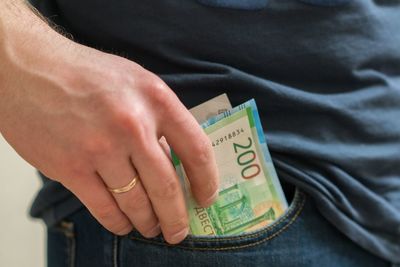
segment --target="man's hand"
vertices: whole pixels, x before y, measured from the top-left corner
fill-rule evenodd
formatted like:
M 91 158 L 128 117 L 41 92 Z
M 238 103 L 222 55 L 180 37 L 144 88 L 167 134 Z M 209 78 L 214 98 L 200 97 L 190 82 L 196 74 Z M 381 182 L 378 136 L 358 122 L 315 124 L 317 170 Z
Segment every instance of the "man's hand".
M 173 166 L 159 140 L 163 135 L 181 159 L 190 180 L 192 191 L 201 206 L 210 205 L 215 198 L 218 187 L 217 172 L 213 151 L 208 138 L 191 115 L 168 86 L 155 75 L 129 60 L 77 44 L 63 37 L 52 30 L 23 4 L 6 0 L 0 3 L 0 74 L 0 131 L 5 138 L 21 156 L 47 176 L 62 183 L 77 196 L 104 227 L 118 235 L 127 234 L 134 227 L 146 237 L 154 237 L 162 231 L 167 242 L 178 243 L 184 239 L 188 231 L 188 218 L 182 190 Z M 140 178 L 135 187 L 126 193 L 118 194 L 111 193 L 106 187 L 117 188 L 127 185 L 137 174 Z

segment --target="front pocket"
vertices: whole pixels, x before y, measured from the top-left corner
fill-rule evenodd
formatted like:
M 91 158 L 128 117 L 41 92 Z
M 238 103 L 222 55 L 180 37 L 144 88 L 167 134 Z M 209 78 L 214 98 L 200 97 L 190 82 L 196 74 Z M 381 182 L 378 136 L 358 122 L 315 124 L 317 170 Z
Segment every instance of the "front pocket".
M 166 243 L 162 236 L 156 237 L 151 239 L 147 239 L 141 236 L 137 231 L 133 232 L 129 235 L 129 239 L 152 244 L 190 250 L 214 251 L 223 250 L 233 250 L 246 248 L 258 245 L 273 239 L 286 231 L 296 220 L 302 212 L 306 199 L 306 195 L 298 189 L 296 188 L 295 194 L 289 207 L 284 214 L 273 223 L 263 228 L 256 231 L 238 235 L 226 236 L 213 236 L 215 237 L 197 236 L 189 235 L 186 239 L 179 244 L 173 245 Z

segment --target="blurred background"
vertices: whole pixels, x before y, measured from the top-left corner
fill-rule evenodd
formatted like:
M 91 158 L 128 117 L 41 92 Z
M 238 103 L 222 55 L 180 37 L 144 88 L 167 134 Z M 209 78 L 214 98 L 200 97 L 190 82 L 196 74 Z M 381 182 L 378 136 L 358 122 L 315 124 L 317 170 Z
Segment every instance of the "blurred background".
M 45 266 L 45 226 L 41 221 L 31 219 L 28 214 L 31 203 L 41 183 L 34 169 L 20 157 L 8 144 L 0 134 L 0 239 L 0 267 L 38 267 Z

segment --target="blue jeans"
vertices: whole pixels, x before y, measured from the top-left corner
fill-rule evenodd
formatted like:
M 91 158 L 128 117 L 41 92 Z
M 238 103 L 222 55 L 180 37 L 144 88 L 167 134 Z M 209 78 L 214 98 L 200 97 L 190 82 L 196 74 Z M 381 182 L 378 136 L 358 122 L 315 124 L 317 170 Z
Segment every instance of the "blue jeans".
M 82 209 L 55 227 L 48 229 L 48 266 L 70 267 L 75 266 L 88 267 L 117 266 L 121 267 L 130 266 L 230 266 L 269 266 L 278 267 L 303 266 L 342 267 L 353 266 L 370 267 L 390 266 L 389 263 L 369 253 L 358 246 L 341 233 L 318 213 L 311 198 L 301 191 L 296 189 L 288 211 L 273 224 L 256 232 L 237 236 L 225 237 L 203 237 L 189 236 L 181 244 L 173 246 L 165 243 L 161 236 L 151 239 L 145 239 L 137 231 L 123 237 L 118 237 L 109 232 L 96 222 L 86 209 Z

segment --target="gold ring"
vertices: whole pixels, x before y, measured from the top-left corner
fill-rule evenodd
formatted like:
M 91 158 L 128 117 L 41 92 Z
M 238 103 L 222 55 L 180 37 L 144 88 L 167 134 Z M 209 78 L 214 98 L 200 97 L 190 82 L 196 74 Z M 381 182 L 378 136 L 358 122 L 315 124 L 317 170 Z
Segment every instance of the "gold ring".
M 136 185 L 138 176 L 137 174 L 131 181 L 129 184 L 123 187 L 119 188 L 109 188 L 108 186 L 108 190 L 114 193 L 118 194 L 127 192 L 133 188 Z

